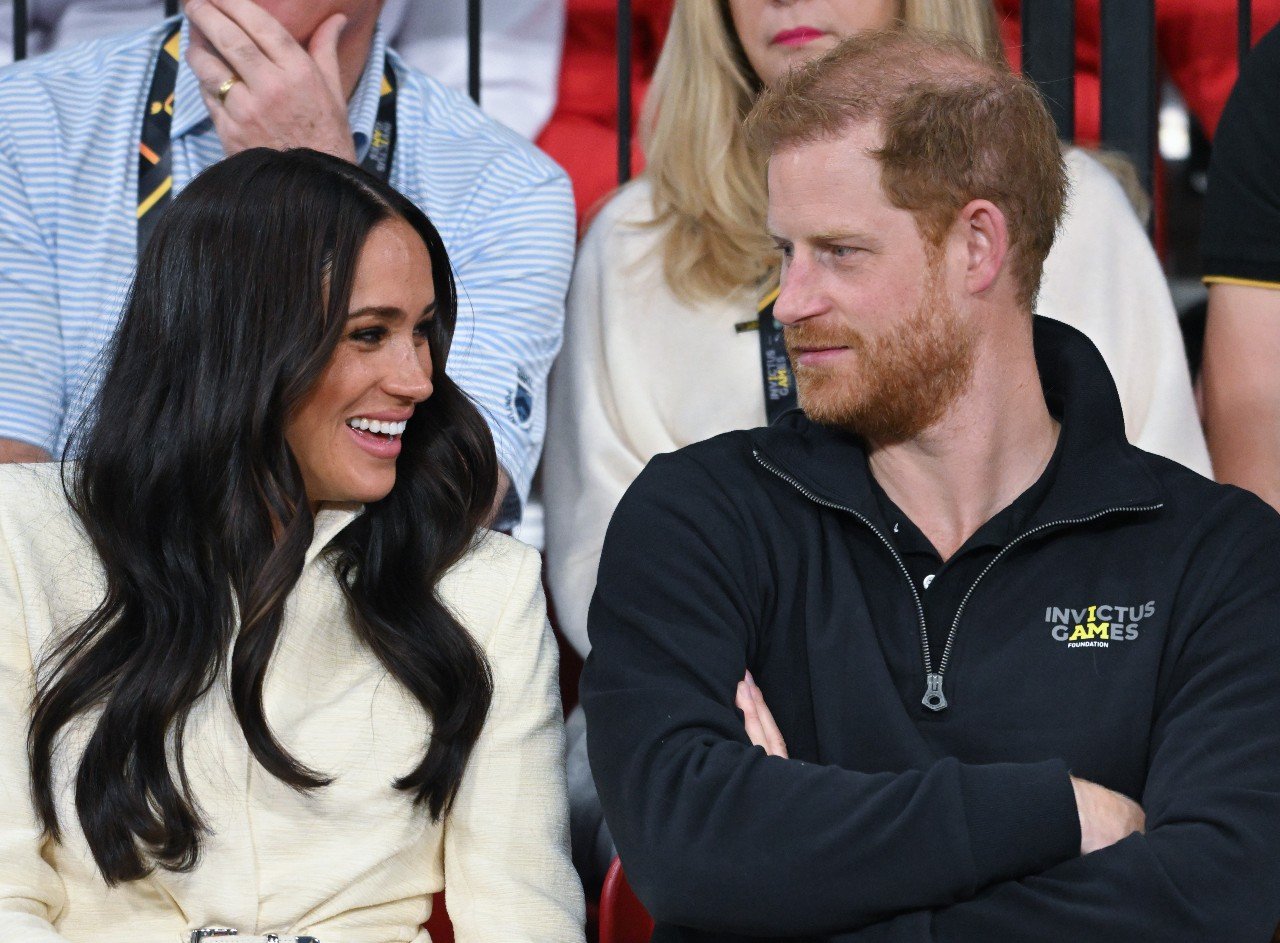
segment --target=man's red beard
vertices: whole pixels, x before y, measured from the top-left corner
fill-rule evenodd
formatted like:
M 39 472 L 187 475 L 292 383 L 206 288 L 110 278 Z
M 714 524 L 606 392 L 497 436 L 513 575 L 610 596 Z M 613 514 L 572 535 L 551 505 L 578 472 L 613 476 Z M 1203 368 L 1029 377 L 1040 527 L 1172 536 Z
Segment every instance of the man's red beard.
M 851 328 L 818 327 L 804 322 L 785 329 L 785 338 L 797 381 L 799 403 L 808 417 L 818 423 L 847 429 L 880 446 L 909 440 L 938 422 L 971 380 L 974 366 L 974 333 L 949 304 L 936 271 L 930 271 L 924 297 L 915 312 L 881 336 L 868 340 Z M 807 366 L 797 363 L 796 350 L 846 346 L 855 356 L 837 366 Z

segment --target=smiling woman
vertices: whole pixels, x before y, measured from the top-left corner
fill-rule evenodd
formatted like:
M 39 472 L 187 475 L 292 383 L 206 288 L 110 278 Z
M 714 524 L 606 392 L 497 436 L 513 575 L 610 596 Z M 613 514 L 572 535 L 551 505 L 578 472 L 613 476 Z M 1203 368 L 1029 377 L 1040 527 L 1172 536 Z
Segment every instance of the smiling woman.
M 425 244 L 412 227 L 400 219 L 382 221 L 369 232 L 359 256 L 351 296 L 352 313 L 324 371 L 290 420 L 285 435 L 298 463 L 309 500 L 316 506 L 321 502 L 369 502 L 385 497 L 394 485 L 402 435 L 416 406 L 432 394 L 432 369 L 429 335 L 437 305 L 431 279 L 433 267 Z
M 0 483 L 0 939 L 42 943 L 180 940 L 211 927 L 337 943 L 423 942 L 432 896 L 448 885 L 457 939 L 580 940 L 582 893 L 566 856 L 561 724 L 554 643 L 546 629 L 536 552 L 480 528 L 495 491 L 496 458 L 485 422 L 444 370 L 457 310 L 449 261 L 437 230 L 414 205 L 357 166 L 313 151 L 248 150 L 206 170 L 172 203 L 143 254 L 92 418 L 78 435 L 79 464 L 3 467 Z

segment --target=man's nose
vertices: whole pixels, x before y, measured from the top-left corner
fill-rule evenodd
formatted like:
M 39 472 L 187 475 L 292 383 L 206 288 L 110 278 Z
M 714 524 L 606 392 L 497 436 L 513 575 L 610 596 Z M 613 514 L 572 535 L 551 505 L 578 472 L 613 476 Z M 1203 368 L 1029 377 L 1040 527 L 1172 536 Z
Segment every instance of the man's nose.
M 805 259 L 797 255 L 788 261 L 781 275 L 779 293 L 774 304 L 774 319 L 785 325 L 791 325 L 818 314 L 823 309 L 819 287 L 812 265 Z

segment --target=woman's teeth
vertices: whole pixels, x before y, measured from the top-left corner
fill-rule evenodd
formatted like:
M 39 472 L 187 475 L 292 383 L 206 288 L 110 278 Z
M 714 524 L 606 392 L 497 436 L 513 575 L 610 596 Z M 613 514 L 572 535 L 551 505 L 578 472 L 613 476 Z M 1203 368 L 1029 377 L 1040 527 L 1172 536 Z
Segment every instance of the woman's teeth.
M 403 433 L 407 425 L 407 421 L 380 421 L 359 417 L 346 420 L 348 426 L 354 429 L 385 435 L 389 437 L 396 437 Z

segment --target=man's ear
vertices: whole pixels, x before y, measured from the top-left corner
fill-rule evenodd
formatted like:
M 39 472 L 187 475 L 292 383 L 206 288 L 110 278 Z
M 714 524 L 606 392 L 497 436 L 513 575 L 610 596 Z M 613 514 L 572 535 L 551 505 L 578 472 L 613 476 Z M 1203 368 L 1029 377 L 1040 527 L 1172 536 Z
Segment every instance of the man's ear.
M 958 215 L 954 232 L 964 241 L 966 263 L 965 288 L 972 294 L 983 293 L 993 286 L 1005 265 L 1009 250 L 1006 218 L 1000 208 L 988 200 L 976 199 L 968 203 Z

